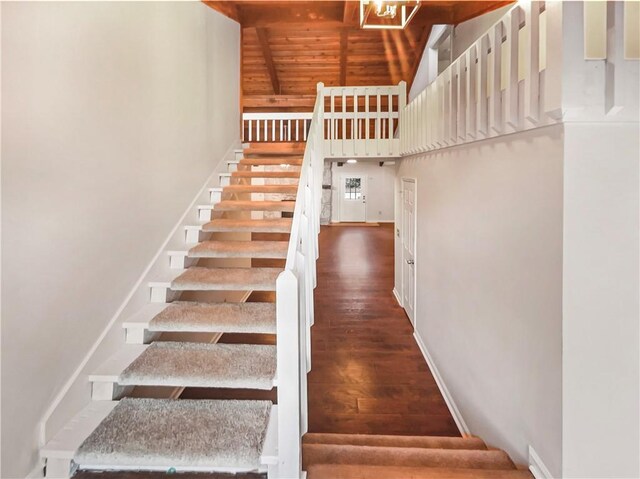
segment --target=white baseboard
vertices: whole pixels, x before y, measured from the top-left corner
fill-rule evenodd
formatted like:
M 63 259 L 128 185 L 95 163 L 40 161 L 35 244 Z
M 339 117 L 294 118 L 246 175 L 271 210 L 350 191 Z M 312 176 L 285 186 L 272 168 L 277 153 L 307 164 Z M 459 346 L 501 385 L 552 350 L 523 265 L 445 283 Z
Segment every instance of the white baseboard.
M 553 479 L 552 475 L 532 446 L 529 446 L 528 450 L 529 454 L 529 469 L 530 471 L 536 479 Z
M 235 155 L 238 143 L 234 142 L 220 160 L 214 170 L 173 228 L 99 336 L 68 380 L 60 390 L 42 417 L 39 429 L 39 447 L 43 446 L 79 411 L 91 401 L 91 387 L 86 376 L 120 348 L 124 342 L 124 332 L 119 326 L 122 321 L 149 301 L 147 282 L 151 280 L 153 275 L 169 271 L 169 264 L 166 260 L 166 251 L 169 244 L 180 240 L 184 227 L 197 221 L 197 212 L 196 205 L 208 196 L 208 188 L 217 185 L 216 177 L 226 168 L 227 160 Z
M 434 378 L 452 416 L 460 432 L 464 436 L 469 436 L 471 433 L 462 416 L 445 384 L 443 379 L 436 366 L 424 343 L 416 331 L 414 333 L 414 337 L 423 355 Z
M 44 462 L 40 460 L 38 460 L 38 464 L 29 472 L 25 479 L 39 479 L 44 478 Z
M 401 299 L 401 298 L 395 287 L 394 287 L 392 291 L 393 294 L 397 302 L 400 307 L 404 307 L 403 306 Z

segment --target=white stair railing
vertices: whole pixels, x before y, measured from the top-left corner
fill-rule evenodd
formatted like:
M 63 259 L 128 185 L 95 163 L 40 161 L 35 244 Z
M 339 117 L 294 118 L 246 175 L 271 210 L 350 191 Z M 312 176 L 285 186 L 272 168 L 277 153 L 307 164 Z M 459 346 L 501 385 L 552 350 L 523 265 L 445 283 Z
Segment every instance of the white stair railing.
M 395 139 L 395 132 L 399 128 L 401 119 L 400 114 L 405 108 L 406 100 L 406 84 L 403 80 L 398 85 L 388 86 L 329 87 L 324 89 L 324 97 L 326 98 L 324 124 L 327 156 L 335 158 L 362 157 L 397 157 L 400 153 L 399 139 Z
M 307 386 L 306 377 L 311 367 L 310 329 L 313 323 L 313 291 L 316 285 L 316 262 L 318 255 L 318 236 L 320 228 L 320 205 L 324 156 L 323 125 L 323 84 L 318 83 L 318 94 L 310 123 L 300 176 L 285 268 L 278 278 L 276 284 L 277 337 L 278 430 L 278 464 L 269 468 L 269 478 L 294 479 L 301 477 L 301 439 L 307 430 Z
M 256 113 L 245 113 L 242 115 L 243 119 L 243 142 L 303 142 L 307 140 L 311 120 L 313 113 L 305 112 L 271 112 L 263 113 L 260 112 Z
M 637 79 L 639 50 L 638 21 L 640 14 L 640 4 L 636 2 L 554 2 L 533 1 L 517 3 L 401 111 L 401 154 L 405 156 L 523 131 L 565 121 L 626 121 L 637 119 L 638 109 Z
M 324 149 L 325 157 L 330 158 L 377 157 L 381 158 L 398 157 L 400 153 L 400 139 L 395 137 L 402 121 L 401 113 L 406 107 L 406 84 L 403 80 L 398 85 L 386 86 L 329 87 L 320 86 L 323 103 L 315 106 L 324 112 L 322 136 L 325 144 Z M 302 112 L 261 112 L 243 114 L 243 142 L 298 142 L 307 141 L 312 129 L 311 122 L 314 113 Z

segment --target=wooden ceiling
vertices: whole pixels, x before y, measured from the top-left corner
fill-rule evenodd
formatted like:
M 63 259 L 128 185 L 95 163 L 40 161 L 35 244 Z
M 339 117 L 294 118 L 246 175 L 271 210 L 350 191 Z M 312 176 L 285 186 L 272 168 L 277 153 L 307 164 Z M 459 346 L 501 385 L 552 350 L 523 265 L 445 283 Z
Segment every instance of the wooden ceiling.
M 359 26 L 359 1 L 312 1 L 231 0 L 225 1 L 205 1 L 206 4 L 240 23 L 242 27 L 242 82 L 243 104 L 245 111 L 279 107 L 301 110 L 312 108 L 317 82 L 324 82 L 325 86 L 389 85 L 404 80 L 410 85 L 414 78 L 432 26 L 436 24 L 456 24 L 506 4 L 511 1 L 423 1 L 416 15 L 405 30 L 362 30 Z

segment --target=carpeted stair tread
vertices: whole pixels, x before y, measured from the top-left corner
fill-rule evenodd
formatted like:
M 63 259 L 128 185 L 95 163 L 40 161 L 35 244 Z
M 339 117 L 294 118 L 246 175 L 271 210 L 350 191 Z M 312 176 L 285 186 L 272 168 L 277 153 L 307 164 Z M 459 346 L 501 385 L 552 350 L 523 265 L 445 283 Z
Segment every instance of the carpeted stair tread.
M 159 468 L 166 470 L 173 467 L 239 468 L 245 470 L 254 470 L 260 467 L 260 456 L 263 446 L 271 408 L 271 401 L 143 399 L 124 398 L 80 446 L 73 460 L 82 468 L 99 467 L 103 469 L 130 468 L 142 469 Z
M 260 201 L 224 200 L 215 204 L 214 209 L 218 211 L 278 211 L 293 212 L 295 208 L 295 201 Z
M 329 464 L 360 464 L 384 466 L 395 466 L 492 469 L 515 469 L 515 465 L 504 451 L 496 450 L 461 450 L 387 447 L 317 444 L 303 444 L 303 462 L 305 466 L 322 463 Z
M 205 241 L 190 249 L 187 257 L 194 258 L 272 258 L 278 259 L 286 258 L 288 247 L 288 242 L 284 241 Z
M 324 433 L 306 433 L 303 438 L 303 444 L 322 444 L 368 446 L 394 447 L 434 448 L 439 449 L 468 449 L 487 450 L 486 445 L 482 439 L 475 437 L 469 437 L 417 436 L 378 435 L 366 434 L 346 434 Z
M 276 347 L 271 345 L 194 343 L 186 342 L 154 342 L 119 375 L 118 384 L 126 386 L 151 386 L 255 389 L 272 390 L 276 369 Z
M 268 291 L 275 291 L 275 285 L 277 277 L 283 269 L 279 268 L 215 268 L 191 267 L 171 282 L 171 289 L 175 291 L 220 291 L 224 290 L 241 291 L 249 290 Z
M 532 474 L 526 470 L 494 470 L 472 469 L 388 466 L 348 465 L 314 464 L 307 469 L 307 479 L 533 479 Z
M 294 166 L 298 166 L 302 165 L 303 160 L 302 156 L 293 156 L 289 157 L 268 157 L 248 158 L 244 158 L 239 161 L 239 165 L 256 166 L 279 166 L 285 164 Z
M 276 330 L 276 310 L 275 303 L 263 303 L 259 302 L 243 303 L 214 303 L 182 302 L 178 301 L 172 303 L 152 319 L 149 324 L 149 331 L 180 332 L 209 332 L 232 333 L 252 333 L 275 334 Z
M 232 172 L 231 176 L 237 178 L 292 178 L 297 179 L 300 175 L 300 171 L 292 171 L 285 170 L 281 171 L 236 171 Z
M 292 219 L 288 218 L 277 218 L 275 219 L 257 219 L 247 220 L 225 219 L 215 219 L 208 223 L 202 226 L 203 232 L 239 232 L 274 233 L 290 233 L 292 224 Z
M 232 193 L 256 193 L 279 194 L 297 194 L 298 185 L 287 184 L 265 185 L 245 185 L 238 184 L 234 185 L 230 185 L 223 187 L 223 194 Z

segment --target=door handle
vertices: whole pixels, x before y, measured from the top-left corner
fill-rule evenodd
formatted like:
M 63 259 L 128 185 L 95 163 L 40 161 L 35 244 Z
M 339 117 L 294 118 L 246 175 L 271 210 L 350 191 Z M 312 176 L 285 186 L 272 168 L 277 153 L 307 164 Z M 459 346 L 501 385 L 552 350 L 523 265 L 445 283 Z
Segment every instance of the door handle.
M 414 260 L 412 259 L 408 259 L 406 260 L 407 264 L 412 265 L 414 265 Z

